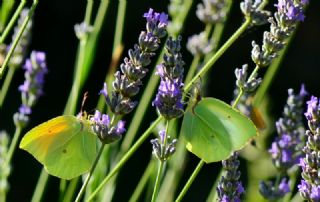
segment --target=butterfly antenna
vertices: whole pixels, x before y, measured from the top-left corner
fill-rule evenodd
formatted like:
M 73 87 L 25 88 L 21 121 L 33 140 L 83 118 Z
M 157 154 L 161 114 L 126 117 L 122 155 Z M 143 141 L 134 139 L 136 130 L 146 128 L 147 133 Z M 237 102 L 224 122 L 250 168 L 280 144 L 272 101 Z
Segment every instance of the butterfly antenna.
M 83 97 L 81 106 L 80 111 L 81 114 L 83 114 L 84 110 L 83 109 L 86 101 L 88 97 L 88 92 L 85 92 Z

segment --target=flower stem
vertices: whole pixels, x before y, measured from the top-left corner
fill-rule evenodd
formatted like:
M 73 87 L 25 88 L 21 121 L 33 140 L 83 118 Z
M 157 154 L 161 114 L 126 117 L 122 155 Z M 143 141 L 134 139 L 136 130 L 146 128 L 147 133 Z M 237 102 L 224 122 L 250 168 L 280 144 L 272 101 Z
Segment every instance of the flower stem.
M 191 176 L 190 177 L 182 190 L 175 201 L 176 202 L 180 202 L 183 198 L 193 182 L 198 174 L 205 163 L 202 159 L 198 164 L 196 168 L 193 172 Z
M 112 177 L 117 173 L 128 160 L 135 152 L 140 146 L 149 136 L 154 128 L 164 119 L 161 116 L 157 118 L 152 124 L 140 137 L 136 142 L 130 149 L 121 159 L 118 163 L 112 170 L 104 179 L 100 184 L 93 192 L 90 196 L 89 195 L 88 201 L 92 201 L 97 194 Z
M 21 134 L 22 128 L 17 126 L 15 130 L 15 132 L 9 148 L 8 152 L 7 161 L 9 165 L 11 161 L 14 153 L 17 146 L 18 142 L 19 139 Z
M 11 83 L 13 77 L 17 68 L 13 67 L 10 67 L 4 81 L 3 85 L 1 89 L 0 96 L 0 108 L 2 108 L 5 98 Z
M 289 47 L 294 37 L 295 31 L 290 37 L 286 44 L 286 45 L 282 51 L 280 52 L 278 57 L 272 62 L 267 71 L 260 86 L 255 94 L 253 102 L 253 106 L 256 107 L 260 105 L 264 97 L 276 75 L 284 58 Z
M 122 43 L 123 31 L 123 27 L 125 23 L 126 6 L 127 4 L 126 0 L 119 0 L 119 4 L 117 14 L 116 24 L 114 36 L 114 41 L 112 49 L 112 57 L 110 64 L 109 69 L 106 75 L 105 80 L 107 84 L 108 87 L 112 86 L 112 82 L 114 78 L 114 74 L 117 68 L 116 68 L 119 62 L 123 49 Z M 99 110 L 103 110 L 105 106 L 105 99 L 103 95 L 100 95 L 99 98 L 98 102 L 97 107 Z M 108 91 L 109 93 L 109 88 Z
M 40 202 L 42 198 L 49 176 L 45 170 L 43 168 L 40 174 L 40 176 L 35 189 L 34 193 L 32 197 L 31 202 Z
M 154 161 L 151 159 L 143 175 L 140 179 L 138 185 L 137 184 L 136 188 L 131 196 L 131 198 L 127 201 L 131 202 L 134 202 L 139 201 L 139 198 L 151 175 L 153 170 L 154 170 L 155 166 L 155 161 Z
M 188 92 L 196 80 L 204 75 L 213 65 L 224 53 L 241 35 L 247 28 L 250 24 L 252 19 L 248 18 L 246 20 L 238 29 L 228 40 L 227 42 L 223 44 L 223 45 L 216 53 L 203 67 L 193 78 L 189 83 L 185 85 L 184 90 L 184 92 Z
M 8 24 L 5 28 L 5 29 L 1 35 L 0 40 L 0 44 L 2 44 L 5 40 L 7 36 L 10 32 L 17 20 L 20 14 L 26 3 L 26 0 L 21 0 L 21 1 L 17 9 L 14 14 L 10 20 Z
M 33 0 L 33 3 L 30 9 L 28 14 L 24 20 L 18 33 L 12 44 L 6 57 L 5 58 L 3 63 L 0 69 L 0 78 L 2 78 L 4 72 L 14 51 L 24 31 L 27 26 L 29 21 L 34 13 L 35 10 L 38 3 L 38 0 Z
M 155 202 L 157 193 L 160 185 L 160 181 L 162 180 L 160 180 L 163 170 L 163 168 L 165 163 L 164 161 L 160 161 L 159 163 L 159 167 L 158 170 L 155 184 L 152 196 L 151 202 Z
M 151 201 L 154 202 L 155 202 L 157 193 L 158 193 L 159 185 L 160 187 L 161 176 L 163 172 L 163 168 L 165 163 L 165 160 L 163 160 L 159 159 L 159 166 L 158 170 L 155 184 L 153 192 Z M 165 154 L 166 147 L 168 136 L 169 121 L 167 119 L 166 122 L 166 129 L 163 143 L 161 152 L 161 156 L 164 156 Z
M 80 202 L 81 198 L 83 195 L 85 191 L 87 184 L 88 184 L 91 177 L 96 167 L 101 156 L 103 150 L 105 146 L 105 144 L 102 144 L 102 146 L 100 148 L 96 158 L 91 169 L 90 170 L 90 171 L 85 180 L 76 198 L 75 202 Z
M 239 103 L 241 97 L 244 93 L 244 92 L 240 87 L 239 92 L 236 98 L 234 104 L 233 102 L 232 108 L 236 108 L 238 104 L 238 101 Z M 255 69 L 254 69 L 250 75 L 249 79 L 248 77 L 248 82 L 249 82 L 253 79 L 255 75 L 258 71 L 260 68 L 260 66 L 256 65 Z

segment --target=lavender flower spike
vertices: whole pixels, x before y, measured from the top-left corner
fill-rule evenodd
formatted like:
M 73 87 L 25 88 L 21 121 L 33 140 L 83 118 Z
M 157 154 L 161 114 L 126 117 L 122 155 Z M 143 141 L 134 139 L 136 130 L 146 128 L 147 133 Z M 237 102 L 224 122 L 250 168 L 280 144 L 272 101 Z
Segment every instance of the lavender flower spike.
M 298 186 L 301 196 L 308 201 L 316 202 L 320 202 L 320 172 L 319 174 L 320 166 L 320 134 L 320 103 L 317 97 L 312 96 L 310 100 L 307 103 L 308 107 L 305 116 L 308 120 L 309 130 L 306 131 L 307 141 L 306 145 L 303 149 L 304 154 L 304 158 L 300 158 L 300 165 L 302 169 L 302 178 L 303 178 Z
M 306 0 L 278 0 L 278 4 L 276 4 L 277 10 L 273 17 L 268 20 L 271 24 L 269 31 L 264 32 L 263 39 L 263 44 L 261 48 L 260 46 L 253 41 L 252 43 L 253 49 L 252 47 L 251 55 L 252 59 L 257 66 L 261 67 L 265 67 L 269 65 L 273 59 L 277 57 L 279 51 L 284 47 L 287 38 L 291 35 L 295 28 L 298 22 L 303 21 L 305 17 L 303 13 L 303 6 L 309 2 Z M 250 1 L 252 0 L 245 0 Z
M 132 97 L 136 95 L 139 91 L 142 84 L 142 80 L 146 75 L 148 71 L 145 67 L 151 63 L 151 57 L 155 55 L 154 51 L 156 51 L 159 47 L 160 39 L 166 35 L 166 29 L 168 22 L 168 16 L 164 13 L 158 13 L 153 11 L 153 9 L 149 9 L 150 12 L 143 14 L 147 21 L 146 28 L 147 30 L 141 32 L 138 40 L 138 44 L 134 44 L 134 49 L 130 49 L 128 52 L 129 57 L 124 59 L 124 62 L 120 66 L 121 71 L 117 71 L 115 74 L 115 79 L 113 83 L 113 91 L 107 99 L 107 103 L 114 114 L 122 115 L 130 113 L 138 103 L 136 101 L 132 101 Z
M 272 144 L 271 148 L 269 150 L 274 166 L 278 169 L 279 173 L 278 178 L 282 179 L 279 185 L 280 179 L 277 183 L 270 181 L 263 182 L 265 181 L 260 182 L 259 189 L 260 192 L 263 197 L 268 200 L 273 201 L 280 199 L 286 194 L 290 191 L 289 182 L 284 175 L 287 174 L 288 170 L 299 163 L 299 160 L 302 156 L 302 149 L 304 145 L 304 137 L 305 130 L 304 126 L 302 119 L 303 107 L 303 103 L 304 99 L 307 94 L 305 90 L 304 85 L 302 85 L 299 94 L 295 95 L 293 89 L 288 89 L 288 94 L 287 103 L 284 108 L 283 115 L 276 123 L 276 128 L 279 135 Z
M 288 97 L 286 106 L 284 108 L 283 117 L 279 119 L 276 123 L 276 128 L 279 135 L 272 144 L 272 145 L 269 151 L 271 155 L 274 166 L 281 171 L 286 171 L 295 165 L 299 163 L 299 159 L 303 156 L 301 152 L 303 147 L 303 142 L 305 130 L 302 119 L 303 103 L 304 98 L 307 94 L 307 93 L 302 85 L 299 95 L 294 95 L 293 89 L 289 89 L 288 92 L 289 96 Z
M 168 160 L 173 154 L 176 150 L 175 145 L 176 147 L 177 139 L 174 139 L 170 142 L 165 145 L 164 145 L 166 134 L 165 130 L 161 130 L 159 133 L 159 138 L 153 139 L 152 138 L 151 143 L 153 146 L 153 153 L 159 160 L 163 162 Z M 168 135 L 167 137 L 168 141 L 170 141 L 170 137 Z
M 220 202 L 240 202 L 240 195 L 244 193 L 244 189 L 240 181 L 239 181 L 241 173 L 238 169 L 240 163 L 238 159 L 238 154 L 236 151 L 229 159 L 222 161 L 222 165 L 224 170 L 226 170 L 226 174 L 221 179 L 218 184 L 217 188 L 218 200 Z
M 159 65 L 157 67 L 157 73 L 161 78 L 160 84 L 158 90 L 155 100 L 151 104 L 156 107 L 158 111 L 162 116 L 168 120 L 173 118 L 177 118 L 183 115 L 183 105 L 181 101 L 182 97 L 182 90 L 183 84 L 182 82 L 184 69 L 183 68 L 184 63 L 180 52 L 181 46 L 180 47 L 181 36 L 177 40 L 173 40 L 170 36 L 166 44 L 166 48 L 167 52 L 163 57 L 164 61 Z
M 92 129 L 97 135 L 101 141 L 105 144 L 109 144 L 118 140 L 122 137 L 122 135 L 126 130 L 124 126 L 125 125 L 124 121 L 119 121 L 116 126 L 112 124 L 109 116 L 105 114 L 101 114 L 97 109 L 94 115 L 90 120 L 92 123 Z
M 25 80 L 23 84 L 19 86 L 19 90 L 22 96 L 22 104 L 20 107 L 18 112 L 14 114 L 14 121 L 17 126 L 23 127 L 27 123 L 29 119 L 29 115 L 30 115 L 32 111 L 31 109 L 35 104 L 40 96 L 43 94 L 43 90 L 42 90 L 44 82 L 44 77 L 47 72 L 46 61 L 46 56 L 44 52 L 36 51 L 32 51 L 30 58 L 31 59 L 27 59 L 23 68 L 25 69 Z

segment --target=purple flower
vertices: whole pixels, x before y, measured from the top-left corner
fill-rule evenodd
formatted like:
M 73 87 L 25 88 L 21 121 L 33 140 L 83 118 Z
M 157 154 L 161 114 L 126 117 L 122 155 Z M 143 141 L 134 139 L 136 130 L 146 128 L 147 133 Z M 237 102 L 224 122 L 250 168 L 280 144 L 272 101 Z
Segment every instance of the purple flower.
M 296 21 L 304 21 L 305 16 L 304 15 L 302 6 L 309 2 L 307 1 L 300 2 L 300 4 L 295 3 L 293 0 L 279 0 L 277 5 L 276 6 L 280 15 L 282 15 L 286 16 L 289 20 Z
M 319 155 L 320 151 L 320 121 L 319 117 L 320 113 L 320 105 L 319 100 L 316 96 L 311 96 L 311 99 L 307 103 L 307 111 L 305 115 L 308 121 L 309 130 L 306 131 L 306 136 L 307 142 L 304 148 L 303 147 L 304 157 L 300 161 L 299 165 L 301 166 L 302 170 L 302 175 L 301 173 L 302 178 L 303 178 L 298 186 L 301 196 L 305 199 L 309 201 L 320 201 L 320 172 L 319 174 L 320 166 L 320 159 Z
M 303 147 L 303 138 L 305 131 L 302 120 L 302 110 L 303 100 L 307 93 L 306 92 L 303 85 L 302 86 L 299 95 L 295 95 L 292 89 L 289 89 L 288 92 L 289 96 L 288 97 L 286 106 L 284 108 L 283 117 L 279 119 L 276 123 L 276 128 L 279 135 L 272 144 L 271 148 L 268 152 L 271 154 L 272 160 L 276 168 L 282 171 L 286 171 L 293 166 L 299 163 L 299 159 L 300 159 L 302 155 L 301 151 Z
M 128 57 L 125 58 L 123 63 L 120 66 L 120 71 L 118 71 L 114 74 L 115 78 L 112 84 L 113 89 L 111 93 L 107 93 L 106 83 L 103 89 L 100 93 L 104 95 L 107 104 L 110 108 L 113 113 L 117 115 L 122 115 L 130 113 L 134 109 L 137 104 L 137 101 L 133 101 L 132 97 L 139 93 L 140 87 L 142 84 L 142 80 L 146 75 L 148 71 L 147 67 L 151 62 L 151 57 L 155 55 L 154 51 L 156 51 L 159 47 L 160 39 L 166 35 L 166 28 L 168 21 L 168 16 L 164 13 L 158 13 L 153 11 L 153 9 L 149 9 L 149 11 L 143 15 L 147 19 L 146 30 L 141 32 L 138 40 L 138 44 L 135 44 L 133 49 L 129 49 L 128 53 Z
M 222 162 L 223 169 L 226 171 L 224 177 L 223 175 L 221 179 L 219 182 L 217 187 L 218 201 L 221 202 L 240 202 L 240 197 L 244 192 L 245 191 L 242 185 L 241 181 L 239 181 L 240 176 L 241 174 L 238 168 L 240 164 L 239 160 L 238 159 L 238 154 L 236 151 L 230 158 Z
M 281 181 L 281 183 L 279 185 L 279 191 L 284 192 L 282 193 L 286 193 L 290 192 L 289 181 L 287 181 L 284 177 Z
M 24 66 L 25 74 L 25 80 L 23 84 L 18 87 L 18 89 L 22 95 L 22 104 L 18 111 L 14 116 L 15 125 L 24 126 L 28 120 L 28 117 L 32 112 L 31 108 L 34 106 L 38 99 L 43 93 L 44 76 L 48 71 L 46 65 L 46 57 L 44 52 L 32 51 L 29 59 L 27 59 Z
M 177 139 L 172 139 L 174 140 L 170 141 L 170 137 L 167 135 L 165 130 L 161 130 L 160 132 L 159 130 L 159 138 L 156 138 L 151 140 L 151 144 L 153 145 L 153 153 L 157 159 L 158 158 L 161 161 L 166 161 L 173 155 L 176 150 L 176 147 Z M 167 139 L 166 146 L 165 143 L 165 139 Z
M 166 45 L 167 52 L 164 56 L 164 62 L 157 66 L 157 70 L 156 74 L 161 77 L 160 86 L 159 84 L 158 92 L 155 99 L 151 104 L 156 107 L 158 111 L 162 116 L 168 120 L 173 118 L 177 118 L 183 115 L 183 105 L 181 100 L 182 98 L 182 89 L 183 85 L 182 81 L 183 75 L 183 68 L 184 62 L 182 61 L 182 57 L 180 53 L 180 44 L 181 38 L 178 38 L 178 40 L 174 40 L 171 38 L 169 38 Z
M 96 109 L 94 116 L 90 119 L 92 127 L 92 129 L 99 138 L 104 144 L 109 144 L 118 140 L 122 137 L 122 135 L 126 130 L 124 126 L 125 122 L 120 120 L 115 127 L 111 122 L 109 116 L 105 114 L 100 114 L 102 113 L 97 110 Z
M 292 89 L 288 89 L 288 95 L 287 102 L 284 108 L 283 113 L 283 117 L 279 119 L 276 123 L 276 127 L 278 135 L 279 135 L 272 144 L 269 150 L 274 166 L 279 170 L 278 178 L 283 177 L 279 184 L 271 180 L 267 181 L 262 181 L 259 186 L 259 190 L 262 196 L 270 201 L 277 200 L 283 197 L 286 193 L 290 192 L 289 181 L 281 175 L 288 173 L 287 172 L 290 168 L 298 164 L 302 156 L 302 152 L 301 151 L 304 145 L 303 138 L 305 131 L 302 120 L 303 108 L 303 103 L 304 97 L 308 94 L 302 84 L 299 94 L 295 95 Z
M 272 181 L 264 181 L 260 182 L 259 187 L 259 191 L 262 196 L 266 199 L 270 201 L 274 201 L 278 200 L 282 198 L 288 193 L 290 192 L 289 182 L 286 178 L 282 178 L 279 184 L 276 184 Z
M 143 17 L 145 17 L 147 19 L 148 23 L 158 24 L 159 27 L 162 27 L 167 26 L 168 22 L 168 15 L 162 12 L 161 14 L 156 12 L 155 12 L 151 7 L 147 13 L 144 13 Z

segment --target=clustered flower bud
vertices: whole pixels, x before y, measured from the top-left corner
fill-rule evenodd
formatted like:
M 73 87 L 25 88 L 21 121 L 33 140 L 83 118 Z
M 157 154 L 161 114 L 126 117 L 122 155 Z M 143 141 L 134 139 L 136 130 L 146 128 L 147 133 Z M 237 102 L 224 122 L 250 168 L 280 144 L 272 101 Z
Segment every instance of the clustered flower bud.
M 276 201 L 283 198 L 288 192 L 290 192 L 289 182 L 286 178 L 282 178 L 279 184 L 277 185 L 276 186 L 275 182 L 269 181 L 263 182 L 265 181 L 260 182 L 259 187 L 259 191 L 262 196 L 266 199 L 270 201 Z
M 201 32 L 200 34 L 196 34 L 189 37 L 187 44 L 187 49 L 195 56 L 197 55 L 202 56 L 207 54 L 211 52 L 213 48 L 212 42 L 210 40 L 208 41 L 207 37 L 205 32 Z
M 197 5 L 197 9 L 196 14 L 199 19 L 204 23 L 206 24 L 210 24 L 221 23 L 225 21 L 226 17 L 226 10 L 228 2 L 229 1 L 223 0 L 203 0 L 203 1 L 202 5 L 201 3 Z
M 243 90 L 245 92 L 252 92 L 259 86 L 262 81 L 262 79 L 260 78 L 256 79 L 257 75 L 258 74 L 253 75 L 252 79 L 248 80 L 247 81 L 248 75 L 248 65 L 246 64 L 244 65 L 243 65 L 241 69 L 236 68 L 235 73 L 237 79 L 236 81 L 236 85 L 237 85 L 239 89 Z
M 261 8 L 260 7 L 263 2 L 262 0 L 245 0 L 239 4 L 242 12 L 245 16 L 245 17 L 250 19 L 253 26 L 254 25 L 261 25 L 267 23 L 268 17 L 270 16 L 270 12 L 269 11 L 261 10 Z
M 173 139 L 170 143 L 170 137 L 166 134 L 165 130 L 161 130 L 159 133 L 159 138 L 156 138 L 151 140 L 151 144 L 153 145 L 153 153 L 159 160 L 163 162 L 168 160 L 173 154 L 176 150 L 176 147 L 177 139 Z M 168 142 L 164 143 L 166 138 Z
M 236 151 L 229 159 L 222 161 L 222 165 L 224 170 L 225 170 L 225 174 L 221 179 L 218 184 L 217 189 L 218 201 L 221 202 L 240 202 L 240 198 L 244 191 L 241 181 L 239 181 L 241 174 L 241 173 L 238 169 L 240 162 L 238 159 L 238 154 Z
M 20 39 L 18 43 L 13 52 L 9 62 L 9 66 L 13 68 L 15 68 L 21 66 L 23 62 L 26 55 L 27 49 L 31 38 L 32 20 L 29 20 L 29 21 L 23 33 L 22 34 Z M 21 27 L 26 17 L 28 16 L 29 11 L 30 10 L 25 8 L 21 11 L 20 16 L 17 23 L 16 27 L 14 28 L 14 32 L 12 36 L 12 42 L 16 38 Z M 11 46 L 8 46 L 7 50 L 9 50 L 9 47 Z
M 279 0 L 276 6 L 278 11 L 274 14 L 274 18 L 270 17 L 268 21 L 271 23 L 270 30 L 265 32 L 263 36 L 263 44 L 261 48 L 254 40 L 252 43 L 253 48 L 251 54 L 252 59 L 257 66 L 262 67 L 268 66 L 274 58 L 278 56 L 278 52 L 283 48 L 286 42 L 285 41 L 292 33 L 296 26 L 297 22 L 304 21 L 303 6 L 309 2 L 306 0 Z
M 9 137 L 7 133 L 3 131 L 1 131 L 0 134 L 0 195 L 5 195 L 9 188 L 9 185 L 7 180 L 9 175 L 11 171 L 11 168 L 7 161 L 8 150 L 9 142 Z
M 46 60 L 46 56 L 44 52 L 36 51 L 32 51 L 31 56 L 30 54 L 30 59 L 27 59 L 23 68 L 25 69 L 25 80 L 23 84 L 19 86 L 19 90 L 22 96 L 22 104 L 20 107 L 18 112 L 14 114 L 14 121 L 16 126 L 22 127 L 29 121 L 29 116 L 32 112 L 31 108 L 35 105 L 39 97 L 43 94 L 43 90 L 42 90 L 44 82 L 44 77 L 47 72 Z
M 105 96 L 108 94 L 104 94 L 107 103 L 114 114 L 121 115 L 126 114 L 131 112 L 137 104 L 137 101 L 132 101 L 131 97 L 135 96 L 139 91 L 140 87 L 142 83 L 141 79 L 143 79 L 148 71 L 145 67 L 151 63 L 151 57 L 155 55 L 154 51 L 155 51 L 159 48 L 160 38 L 163 38 L 166 34 L 166 27 L 168 23 L 168 16 L 164 13 L 159 13 L 155 12 L 150 8 L 148 13 L 145 13 L 144 16 L 147 20 L 146 31 L 141 31 L 138 42 L 140 44 L 135 44 L 134 49 L 128 50 L 129 58 L 125 58 L 123 63 L 120 66 L 121 71 L 117 71 L 115 74 L 115 79 L 113 83 L 113 91 L 111 96 Z
M 92 116 L 90 120 L 92 123 L 92 129 L 101 141 L 105 144 L 109 144 L 118 140 L 122 137 L 122 135 L 126 130 L 124 126 L 125 122 L 121 120 L 115 125 L 112 123 L 109 116 L 105 114 L 101 114 L 97 109 L 93 117 Z
M 302 178 L 303 178 L 298 186 L 301 196 L 308 201 L 316 202 L 320 201 L 320 171 L 319 173 L 320 167 L 320 103 L 317 97 L 312 96 L 310 100 L 307 103 L 308 107 L 305 116 L 308 122 L 309 130 L 306 131 L 307 142 L 303 149 L 304 157 L 300 159 L 300 165 L 302 169 Z
M 290 192 L 289 181 L 282 175 L 285 175 L 289 169 L 298 164 L 300 159 L 302 156 L 302 149 L 304 145 L 303 141 L 303 137 L 305 132 L 302 119 L 303 107 L 303 103 L 304 99 L 307 94 L 305 89 L 303 84 L 298 95 L 295 95 L 293 89 L 288 89 L 288 96 L 287 103 L 284 108 L 283 117 L 279 119 L 276 123 L 276 128 L 279 135 L 272 144 L 271 148 L 269 150 L 272 160 L 274 166 L 278 169 L 279 173 L 279 177 L 283 176 L 280 184 L 276 184 L 276 182 L 268 181 L 264 182 L 260 182 L 259 190 L 262 196 L 266 199 L 272 201 L 280 199 L 287 193 Z
M 279 135 L 272 144 L 272 145 L 269 151 L 271 155 L 274 166 L 279 170 L 283 172 L 286 171 L 296 164 L 298 164 L 302 154 L 301 151 L 304 145 L 303 142 L 304 137 L 305 129 L 303 125 L 302 115 L 303 111 L 303 102 L 305 97 L 307 93 L 302 85 L 299 95 L 294 95 L 293 89 L 288 89 L 288 97 L 286 106 L 284 108 L 283 117 L 279 119 L 276 123 L 276 128 Z
M 177 40 L 173 40 L 170 36 L 166 44 L 166 53 L 163 57 L 163 62 L 157 66 L 157 73 L 161 78 L 160 84 L 158 90 L 155 100 L 151 104 L 156 107 L 158 111 L 165 119 L 169 120 L 175 118 L 181 117 L 183 114 L 183 105 L 181 101 L 182 97 L 182 92 L 183 82 L 182 84 L 184 70 L 183 67 L 184 63 L 180 52 L 181 46 L 180 47 L 181 36 Z

